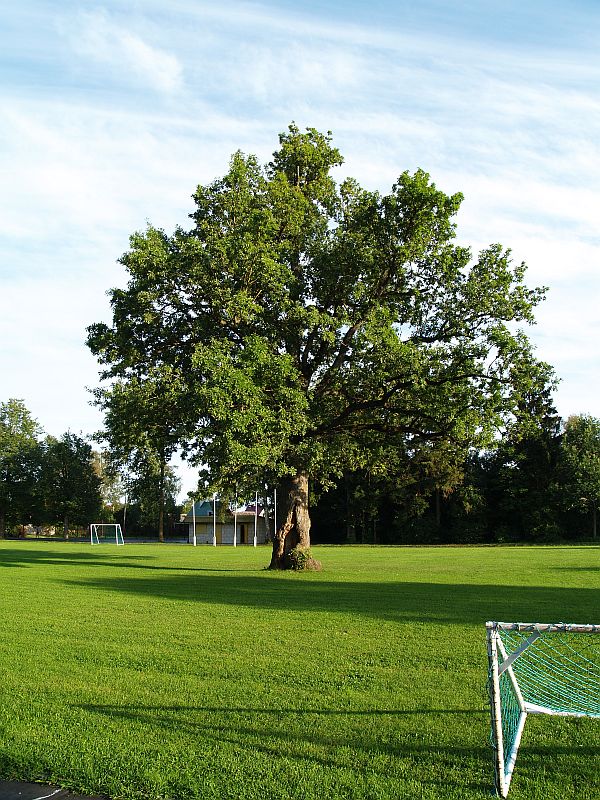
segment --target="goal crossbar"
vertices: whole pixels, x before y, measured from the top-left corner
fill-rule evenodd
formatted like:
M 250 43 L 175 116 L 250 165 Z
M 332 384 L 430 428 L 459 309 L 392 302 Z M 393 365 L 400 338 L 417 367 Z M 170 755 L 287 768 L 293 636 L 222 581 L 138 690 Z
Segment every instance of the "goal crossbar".
M 537 714 L 564 717 L 585 717 L 600 718 L 600 636 L 600 625 L 595 624 L 496 622 L 487 622 L 488 680 L 492 730 L 491 735 L 495 758 L 496 792 L 503 797 L 507 796 L 513 774 L 524 725 L 529 714 Z

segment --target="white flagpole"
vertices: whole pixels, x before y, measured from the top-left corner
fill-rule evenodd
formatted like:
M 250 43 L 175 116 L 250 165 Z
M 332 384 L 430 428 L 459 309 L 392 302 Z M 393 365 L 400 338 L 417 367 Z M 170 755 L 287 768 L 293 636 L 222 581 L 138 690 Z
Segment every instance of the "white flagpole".
M 215 492 L 213 495 L 213 541 L 212 543 L 215 548 L 217 546 L 216 531 L 216 498 L 217 496 Z
M 235 502 L 234 509 L 234 529 L 233 546 L 237 548 L 237 494 L 235 495 L 234 504 Z
M 257 530 L 258 508 L 258 491 L 255 494 L 255 504 L 254 527 L 254 535 L 253 546 L 257 548 Z
M 193 505 L 192 506 L 193 531 L 193 546 L 197 546 L 196 531 L 196 526 L 195 505 L 196 503 L 195 498 L 192 498 Z

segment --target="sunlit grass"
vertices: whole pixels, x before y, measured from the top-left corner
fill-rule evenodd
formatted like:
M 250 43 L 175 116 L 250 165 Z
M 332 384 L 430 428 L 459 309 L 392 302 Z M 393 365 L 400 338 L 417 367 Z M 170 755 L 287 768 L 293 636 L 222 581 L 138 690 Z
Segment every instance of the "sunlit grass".
M 42 780 L 114 798 L 261 798 L 432 798 L 489 798 L 493 774 L 485 684 L 486 673 L 485 620 L 598 622 L 599 548 L 314 548 L 325 566 L 322 573 L 282 574 L 265 571 L 267 549 L 136 545 L 116 546 L 34 542 L 0 542 L 0 600 L 2 613 L 0 734 L 0 773 L 7 778 Z M 597 762 L 600 746 L 600 726 L 596 721 L 536 720 L 527 723 L 510 797 L 515 798 L 578 798 L 600 794 Z

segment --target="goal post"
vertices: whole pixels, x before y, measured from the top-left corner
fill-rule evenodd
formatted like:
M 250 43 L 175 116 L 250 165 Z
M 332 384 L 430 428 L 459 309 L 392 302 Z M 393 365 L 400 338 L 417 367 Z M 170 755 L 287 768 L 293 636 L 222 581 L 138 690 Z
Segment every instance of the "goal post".
M 587 717 L 600 718 L 600 635 L 600 625 L 557 623 L 556 624 L 486 622 L 488 662 L 488 685 L 491 720 L 491 736 L 495 760 L 495 781 L 497 794 L 506 798 L 510 787 L 522 734 L 528 714 L 536 714 L 569 717 Z
M 101 539 L 103 543 L 113 542 L 117 545 L 124 545 L 124 540 L 121 525 L 117 523 L 90 523 L 90 541 L 92 545 L 100 544 Z

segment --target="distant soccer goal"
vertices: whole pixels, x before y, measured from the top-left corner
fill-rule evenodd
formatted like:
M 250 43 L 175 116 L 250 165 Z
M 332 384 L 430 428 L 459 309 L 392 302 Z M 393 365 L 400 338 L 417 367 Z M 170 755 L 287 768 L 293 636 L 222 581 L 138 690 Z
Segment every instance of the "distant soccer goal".
M 600 635 L 600 625 L 487 622 L 488 676 L 493 744 L 495 756 L 495 778 L 497 793 L 504 798 L 508 794 L 523 730 L 528 713 L 566 717 L 587 717 L 600 718 Z
M 109 523 L 92 523 L 90 526 L 90 540 L 92 545 L 103 543 L 113 543 L 117 545 L 124 545 L 124 540 L 121 525 Z

